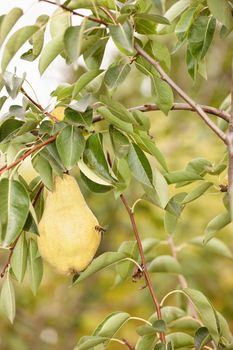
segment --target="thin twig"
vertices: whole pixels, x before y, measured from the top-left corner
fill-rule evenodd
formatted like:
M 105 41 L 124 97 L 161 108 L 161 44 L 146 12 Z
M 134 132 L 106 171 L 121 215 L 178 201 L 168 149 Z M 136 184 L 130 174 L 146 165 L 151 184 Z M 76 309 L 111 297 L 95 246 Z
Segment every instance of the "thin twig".
M 206 113 L 217 116 L 226 121 L 229 122 L 230 118 L 230 114 L 229 113 L 210 106 L 204 105 L 200 105 L 200 106 Z M 142 112 L 156 111 L 160 111 L 160 107 L 156 104 L 144 104 L 144 105 L 132 107 L 133 108 L 129 108 L 129 112 L 130 111 L 138 110 Z M 186 103 L 174 103 L 171 109 L 171 110 L 176 111 L 188 111 L 195 112 L 197 111 L 193 107 Z M 93 119 L 93 123 L 99 122 L 100 121 L 104 119 L 99 115 L 96 115 Z
M 24 89 L 25 88 L 21 87 L 21 93 L 34 105 L 44 114 L 54 121 L 59 122 L 59 120 L 52 114 L 44 110 L 44 108 L 38 103 L 30 97 Z
M 50 138 L 45 141 L 41 143 L 36 145 L 30 149 L 30 150 L 26 152 L 19 158 L 15 161 L 9 165 L 0 169 L 0 174 L 1 176 L 4 172 L 9 170 L 13 168 L 20 163 L 29 156 L 36 151 L 51 143 L 57 138 L 58 134 L 51 136 Z
M 167 241 L 171 249 L 172 255 L 177 261 L 177 249 L 174 243 L 174 241 L 172 235 L 169 235 Z M 187 282 L 185 278 L 182 274 L 178 274 L 178 279 L 181 286 L 184 289 L 188 287 Z M 198 315 L 194 306 L 191 301 L 188 301 L 188 304 L 190 309 L 192 313 L 193 318 L 198 319 Z
M 72 13 L 72 14 L 86 19 L 97 23 L 102 24 L 106 26 L 107 26 L 107 24 L 106 22 L 102 20 L 91 16 L 87 16 L 77 12 L 64 5 L 56 3 L 52 1 L 48 0 L 37 0 L 40 2 L 45 2 L 59 7 L 67 11 Z
M 230 117 L 228 131 L 226 135 L 227 139 L 228 157 L 229 157 L 228 164 L 228 191 L 229 197 L 230 209 L 231 221 L 233 221 L 233 60 L 232 63 L 232 73 L 231 96 L 231 115 Z
M 137 227 L 134 216 L 133 212 L 128 203 L 127 200 L 123 194 L 121 194 L 120 197 L 128 213 L 132 226 L 133 230 L 137 243 L 142 264 L 145 279 L 151 295 L 153 301 L 155 306 L 158 319 L 162 319 L 161 308 L 154 290 L 147 267 L 147 266 L 143 249 L 142 244 Z M 164 332 L 160 332 L 160 338 L 161 342 L 165 343 L 165 336 Z
M 135 350 L 135 347 L 130 344 L 127 339 L 123 338 L 122 340 L 127 347 L 127 348 L 131 350 Z
M 163 69 L 158 61 L 154 59 L 142 48 L 135 42 L 134 46 L 137 51 L 137 53 L 147 60 L 160 74 L 161 78 L 162 79 L 168 83 L 168 85 L 174 89 L 178 94 L 181 97 L 195 110 L 204 121 L 217 135 L 224 143 L 227 143 L 226 136 L 224 132 L 212 121 L 201 107 L 201 106 L 194 101 L 171 79 Z

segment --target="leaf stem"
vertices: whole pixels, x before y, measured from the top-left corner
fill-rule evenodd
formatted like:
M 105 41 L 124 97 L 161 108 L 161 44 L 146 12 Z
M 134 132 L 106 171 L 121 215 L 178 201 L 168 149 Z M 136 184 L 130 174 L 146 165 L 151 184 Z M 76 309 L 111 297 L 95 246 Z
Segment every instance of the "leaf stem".
M 154 59 L 139 45 L 135 42 L 134 46 L 137 51 L 138 54 L 144 58 L 160 73 L 161 79 L 168 83 L 169 86 L 173 88 L 173 90 L 177 92 L 179 96 L 183 98 L 197 113 L 203 120 L 217 135 L 225 144 L 227 143 L 226 136 L 224 132 L 210 119 L 206 113 L 199 104 L 198 104 L 179 87 L 167 74 L 163 69 L 158 61 Z
M 142 244 L 138 230 L 135 220 L 133 211 L 132 210 L 129 205 L 127 200 L 123 194 L 121 194 L 120 197 L 128 213 L 131 223 L 133 230 L 137 243 L 142 264 L 144 275 L 145 280 L 149 289 L 151 296 L 155 306 L 158 319 L 162 319 L 161 309 L 157 297 L 153 288 L 152 282 L 148 271 L 144 253 Z M 161 342 L 165 343 L 165 336 L 164 332 L 160 332 L 160 338 Z

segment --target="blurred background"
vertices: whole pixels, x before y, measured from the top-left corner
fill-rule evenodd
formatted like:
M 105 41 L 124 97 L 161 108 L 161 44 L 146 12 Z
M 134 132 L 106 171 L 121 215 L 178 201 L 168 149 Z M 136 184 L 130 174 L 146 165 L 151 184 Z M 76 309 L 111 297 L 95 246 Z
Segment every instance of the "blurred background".
M 113 288 L 115 276 L 114 268 L 110 268 L 71 288 L 71 278 L 58 276 L 55 271 L 45 265 L 42 283 L 37 296 L 33 296 L 26 278 L 22 285 L 15 284 L 17 305 L 17 313 L 14 326 L 0 313 L 0 350 L 49 350 L 73 349 L 80 336 L 91 334 L 99 322 L 113 311 L 125 311 L 134 316 L 147 318 L 155 311 L 147 289 L 141 289 L 143 282 L 133 283 L 129 280 Z M 233 332 L 233 260 L 210 252 L 207 248 L 187 246 L 183 245 L 193 237 L 203 235 L 205 226 L 214 216 L 223 211 L 222 194 L 219 189 L 219 184 L 224 184 L 226 172 L 218 177 L 212 177 L 210 181 L 215 181 L 215 188 L 211 190 L 202 198 L 187 206 L 179 222 L 174 238 L 175 244 L 184 246 L 177 254 L 190 288 L 196 288 L 203 292 L 220 312 L 224 314 Z M 176 170 L 183 168 L 189 160 L 201 156 L 217 164 L 224 156 L 225 149 L 223 145 L 198 117 L 195 113 L 173 111 L 166 118 L 161 112 L 150 112 L 151 126 L 151 133 L 155 138 L 157 145 L 166 157 L 169 169 Z M 199 76 L 195 85 L 187 73 L 184 57 L 186 51 L 182 49 L 172 56 L 172 78 L 190 95 L 200 103 L 218 107 L 230 91 L 231 81 L 231 66 L 233 43 L 232 34 L 222 42 L 216 32 L 213 45 L 208 54 L 207 60 L 208 82 Z M 98 254 L 108 250 L 116 251 L 122 241 L 134 239 L 127 214 L 120 201 L 115 199 L 113 193 L 101 194 L 91 194 L 80 181 L 82 190 L 88 203 L 98 218 L 101 225 L 107 227 Z M 74 76 L 72 69 L 67 67 L 62 59 L 56 59 L 41 78 L 36 64 L 20 61 L 18 54 L 8 69 L 12 71 L 16 65 L 18 75 L 26 71 L 28 80 L 35 90 L 42 105 L 46 106 L 50 101 L 50 92 L 61 82 L 71 82 Z M 163 211 L 144 201 L 140 201 L 134 211 L 141 238 L 154 237 L 162 240 L 166 239 L 163 224 Z M 134 69 L 116 94 L 116 98 L 126 106 L 130 107 L 153 101 L 150 96 L 150 83 Z M 34 19 L 40 14 L 45 13 L 50 14 L 55 10 L 53 6 L 35 1 L 26 0 L 22 2 L 10 0 L 0 5 L 1 15 L 15 6 L 21 6 L 26 12 L 17 25 L 33 24 Z M 152 280 L 160 301 L 168 291 L 179 286 L 177 276 L 168 274 L 152 274 Z M 133 345 L 136 341 L 137 337 L 135 329 L 140 323 L 131 320 L 121 331 L 119 337 L 126 337 Z M 125 195 L 132 205 L 142 193 L 139 185 L 133 182 Z M 233 251 L 232 227 L 228 226 L 217 235 Z M 164 253 L 171 254 L 166 245 L 159 245 L 150 253 L 154 256 Z M 105 66 L 117 54 L 114 45 L 110 44 L 108 54 L 104 61 Z M 169 35 L 162 38 L 172 50 L 175 43 L 175 36 Z M 1 250 L 0 263 L 4 264 L 7 255 Z M 172 297 L 166 302 L 174 306 L 177 301 L 176 297 Z M 108 349 L 121 349 L 121 344 L 116 345 L 112 343 Z M 83 69 L 79 67 L 77 77 Z M 175 193 L 175 189 L 171 187 L 171 193 Z M 176 101 L 180 100 L 176 95 Z

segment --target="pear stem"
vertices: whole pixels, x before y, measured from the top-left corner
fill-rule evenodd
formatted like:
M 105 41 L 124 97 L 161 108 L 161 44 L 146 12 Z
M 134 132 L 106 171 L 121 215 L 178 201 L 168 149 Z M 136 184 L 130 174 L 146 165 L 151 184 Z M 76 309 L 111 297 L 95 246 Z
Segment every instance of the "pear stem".
M 155 306 L 158 319 L 162 319 L 161 308 L 154 290 L 150 276 L 148 271 L 145 257 L 142 244 L 138 230 L 134 216 L 134 214 L 130 206 L 129 205 L 127 200 L 123 194 L 121 194 L 120 197 L 128 213 L 132 226 L 133 230 L 137 243 L 141 259 L 144 277 L 150 292 L 153 301 Z M 160 338 L 161 342 L 165 343 L 165 336 L 164 332 L 160 332 Z

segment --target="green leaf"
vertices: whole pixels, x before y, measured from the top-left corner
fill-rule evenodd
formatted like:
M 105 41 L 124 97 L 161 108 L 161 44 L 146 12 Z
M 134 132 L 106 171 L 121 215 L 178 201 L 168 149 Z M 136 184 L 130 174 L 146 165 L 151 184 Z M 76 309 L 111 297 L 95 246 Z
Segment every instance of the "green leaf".
M 198 312 L 203 323 L 208 329 L 216 345 L 219 343 L 220 334 L 219 333 L 219 327 L 218 322 L 217 315 L 213 307 L 207 298 L 199 291 L 193 289 L 185 288 L 183 291 L 185 295 L 187 295 L 191 300 Z
M 105 37 L 103 36 L 107 33 L 104 33 L 102 37 L 97 40 L 95 40 L 95 43 L 94 43 L 84 51 L 83 56 L 85 62 L 89 70 L 99 69 L 101 65 L 107 43 L 109 39 L 109 37 Z
M 160 23 L 163 24 L 168 25 L 170 24 L 169 20 L 165 17 L 157 14 L 147 13 L 138 13 L 136 14 L 135 14 L 134 18 L 138 18 L 144 20 L 151 21 L 156 23 Z
M 21 28 L 14 33 L 9 39 L 3 51 L 1 66 L 3 72 L 5 71 L 9 63 L 17 52 L 26 41 L 30 39 L 33 35 L 39 28 L 38 26 L 24 26 L 26 27 Z
M 155 345 L 158 340 L 157 335 L 155 334 L 150 334 L 139 338 L 139 339 L 136 345 L 136 350 L 145 350 L 145 349 L 149 350 L 153 350 Z
M 193 348 L 194 342 L 194 341 L 193 337 L 185 333 L 181 332 L 175 332 L 177 333 L 168 334 L 166 338 L 168 342 L 171 342 L 175 350 L 176 349 L 182 349 Z
M 97 182 L 92 181 L 92 180 L 85 175 L 81 170 L 80 173 L 81 178 L 89 190 L 94 193 L 104 193 L 109 191 L 113 189 L 113 187 L 112 186 L 108 186 L 100 184 Z
M 9 13 L 5 15 L 1 23 L 0 30 L 0 47 L 1 47 L 5 39 L 10 31 L 16 23 L 18 20 L 23 14 L 23 10 L 19 8 L 13 8 Z
M 231 222 L 230 214 L 229 212 L 225 212 L 218 215 L 209 222 L 206 228 L 204 233 L 205 233 L 204 243 L 206 244 L 207 242 L 215 236 L 215 234 L 226 226 Z
M 115 155 L 119 158 L 124 158 L 128 153 L 130 148 L 130 144 L 128 138 L 117 129 L 110 125 L 109 130 L 111 141 Z
M 19 238 L 13 252 L 11 260 L 11 267 L 15 276 L 20 283 L 22 282 L 26 271 L 27 263 L 27 258 L 28 250 L 27 243 L 25 235 L 25 233 L 22 233 Z
M 109 340 L 108 338 L 99 336 L 85 336 L 81 338 L 77 345 L 74 349 L 75 350 L 88 350 L 95 349 L 93 348 L 99 345 L 104 344 L 105 344 L 107 340 Z
M 40 175 L 42 181 L 46 187 L 50 190 L 54 189 L 53 188 L 53 179 L 52 168 L 49 162 L 40 154 L 39 154 L 34 157 L 33 156 L 32 163 L 33 167 Z
M 50 18 L 50 33 L 52 38 L 55 38 L 53 37 L 64 35 L 65 32 L 67 28 L 69 28 L 71 24 L 71 12 L 68 11 L 61 8 L 57 8 L 54 12 Z
M 123 24 L 119 23 L 116 25 L 110 25 L 109 28 L 110 34 L 114 42 L 117 47 L 123 54 L 131 56 L 135 54 L 135 50 L 133 46 L 133 30 L 131 25 L 129 21 L 125 21 Z
M 180 318 L 171 322 L 170 322 L 168 326 L 172 333 L 175 332 L 189 332 L 193 334 L 200 326 L 200 322 L 198 320 L 194 319 L 189 316 L 185 316 L 185 317 Z
M 102 142 L 100 134 L 95 134 L 90 136 L 87 140 L 85 149 L 83 155 L 83 159 L 85 164 L 93 171 L 98 175 L 103 178 L 111 182 L 115 182 L 113 178 L 110 174 L 108 166 L 103 149 Z
M 129 166 L 133 176 L 137 179 L 136 180 L 145 185 L 153 188 L 153 175 L 151 167 L 149 162 L 142 150 L 135 144 L 132 144 L 129 151 L 128 156 L 128 160 Z
M 155 75 L 151 76 L 152 90 L 155 95 L 156 98 L 156 102 L 161 110 L 167 115 L 173 105 L 174 99 L 173 93 L 171 87 L 163 80 L 159 77 Z
M 181 266 L 177 260 L 173 257 L 168 255 L 161 255 L 152 260 L 148 268 L 151 273 L 157 272 L 162 273 L 171 273 L 180 274 L 182 270 L 181 267 Z
M 85 140 L 79 128 L 74 126 L 68 125 L 60 132 L 56 140 L 56 144 L 59 155 L 65 167 L 69 170 L 75 165 L 76 165 L 80 158 L 84 150 L 85 144 Z
M 82 24 L 81 26 L 73 26 L 68 28 L 65 33 L 64 38 L 64 44 L 67 55 L 69 59 L 69 62 L 72 63 L 76 61 L 80 55 L 81 53 L 81 46 L 83 38 L 83 32 L 84 28 Z
M 21 232 L 26 221 L 29 211 L 29 197 L 27 192 L 24 186 L 19 182 L 15 180 L 9 180 L 5 178 L 0 181 L 0 194 L 1 200 L 0 209 L 0 219 L 2 230 L 2 246 L 5 247 L 9 245 Z
M 106 96 L 101 96 L 101 102 L 103 102 L 108 107 L 109 111 L 111 111 L 112 114 L 121 120 L 125 122 L 135 124 L 135 120 L 131 113 L 127 110 L 127 108 L 123 106 L 124 105 L 119 102 L 114 100 Z
M 92 124 L 92 117 L 93 113 L 92 109 L 90 109 L 84 112 L 77 111 L 72 108 L 72 106 L 69 106 L 71 107 L 65 109 L 65 111 L 64 122 L 76 126 L 83 126 L 87 128 L 89 128 Z
M 228 1 L 211 0 L 207 0 L 208 5 L 210 10 L 214 17 L 227 27 L 228 29 L 232 29 L 233 28 L 232 9 Z
M 167 11 L 164 15 L 170 22 L 174 21 L 185 9 L 189 7 L 190 3 L 190 0 L 178 0 L 180 1 L 176 1 Z M 157 28 L 157 32 L 159 33 L 162 32 L 165 27 L 165 25 L 161 24 L 159 24 Z
M 49 16 L 45 15 L 40 15 L 37 19 L 36 21 L 36 25 L 40 28 L 32 37 L 30 40 L 31 45 L 32 43 L 32 49 L 31 47 L 28 51 L 21 55 L 21 58 L 28 61 L 34 61 L 40 54 L 42 50 L 44 42 L 44 33 L 46 28 L 46 24 L 47 24 L 49 20 Z
M 73 285 L 79 283 L 85 279 L 89 277 L 95 273 L 106 268 L 115 264 L 123 261 L 127 259 L 127 257 L 125 254 L 118 252 L 106 252 L 94 259 L 84 272 L 81 273 L 74 282 Z
M 182 204 L 186 204 L 192 201 L 193 201 L 203 195 L 213 184 L 212 182 L 204 182 L 192 191 L 189 193 L 187 195 L 182 202 Z
M 216 20 L 212 17 L 203 16 L 199 16 L 194 22 L 189 31 L 188 37 L 189 45 L 189 49 L 193 57 L 199 60 L 204 58 L 212 41 L 215 30 L 216 24 Z
M 58 55 L 62 52 L 64 48 L 63 35 L 60 35 L 55 37 L 51 40 L 49 42 L 45 47 L 42 52 L 40 57 L 39 64 L 39 70 L 41 75 L 44 73 L 47 68 Z
M 168 324 L 169 324 L 174 321 L 183 317 L 186 315 L 186 312 L 182 309 L 175 306 L 166 306 L 161 309 L 162 317 L 162 319 Z M 151 322 L 154 322 L 152 321 L 154 320 L 150 319 Z
M 231 251 L 226 244 L 219 240 L 220 239 L 213 238 L 204 245 L 203 238 L 202 236 L 197 236 L 187 243 L 196 246 L 202 247 L 202 249 L 204 249 L 208 252 L 221 255 L 222 256 L 232 259 L 233 259 L 233 255 Z
M 105 337 L 112 338 L 127 321 L 130 320 L 130 316 L 128 313 L 124 312 L 114 312 L 105 318 L 97 327 L 93 333 L 94 336 L 100 336 Z
M 82 90 L 83 89 L 92 81 L 99 75 L 102 73 L 102 70 L 96 69 L 96 70 L 85 72 L 78 80 L 75 84 L 74 87 L 73 92 L 73 96 L 72 94 L 73 99 L 77 98 Z
M 0 301 L 1 309 L 2 309 L 4 313 L 13 325 L 13 323 L 16 312 L 15 300 L 15 296 L 14 287 L 12 282 L 10 276 L 9 270 L 8 270 L 5 278 L 3 283 L 0 297 Z
M 211 338 L 211 337 L 207 328 L 205 327 L 200 327 L 196 332 L 194 337 L 194 341 L 195 349 L 200 350 L 202 350 L 204 346 L 208 344 L 210 342 Z
M 123 83 L 124 79 L 125 80 L 131 69 L 129 64 L 119 64 L 111 66 L 110 66 L 106 71 L 104 78 L 104 82 L 108 88 L 112 90 L 116 89 L 119 85 Z
M 30 287 L 34 295 L 36 295 L 37 291 L 42 279 L 43 273 L 43 265 L 42 260 L 40 256 L 38 256 L 38 249 L 36 241 L 30 238 L 29 243 L 28 263 L 28 268 L 30 284 Z
M 132 261 L 128 260 L 120 263 L 116 265 L 116 270 L 122 281 L 126 279 L 131 276 L 135 267 L 135 265 Z M 120 252 L 125 254 L 133 259 L 137 261 L 138 255 L 138 251 L 137 242 L 135 241 L 124 241 L 120 246 L 118 250 Z
M 202 180 L 202 177 L 199 175 L 197 173 L 185 170 L 178 170 L 180 171 L 175 171 L 168 173 L 164 174 L 164 176 L 169 184 L 176 183 L 184 182 L 185 181 L 189 181 Z
M 166 162 L 166 161 L 163 155 L 157 147 L 155 143 L 148 137 L 144 137 L 139 135 L 134 135 L 134 137 L 136 136 L 136 141 L 138 145 L 143 147 L 147 153 L 148 153 L 155 157 L 155 158 L 165 171 L 168 172 L 168 168 Z
M 114 125 L 118 128 L 128 133 L 133 133 L 133 129 L 132 124 L 131 124 L 120 119 L 111 112 L 110 111 L 108 108 L 104 107 L 100 107 L 97 111 L 100 115 L 110 123 Z

